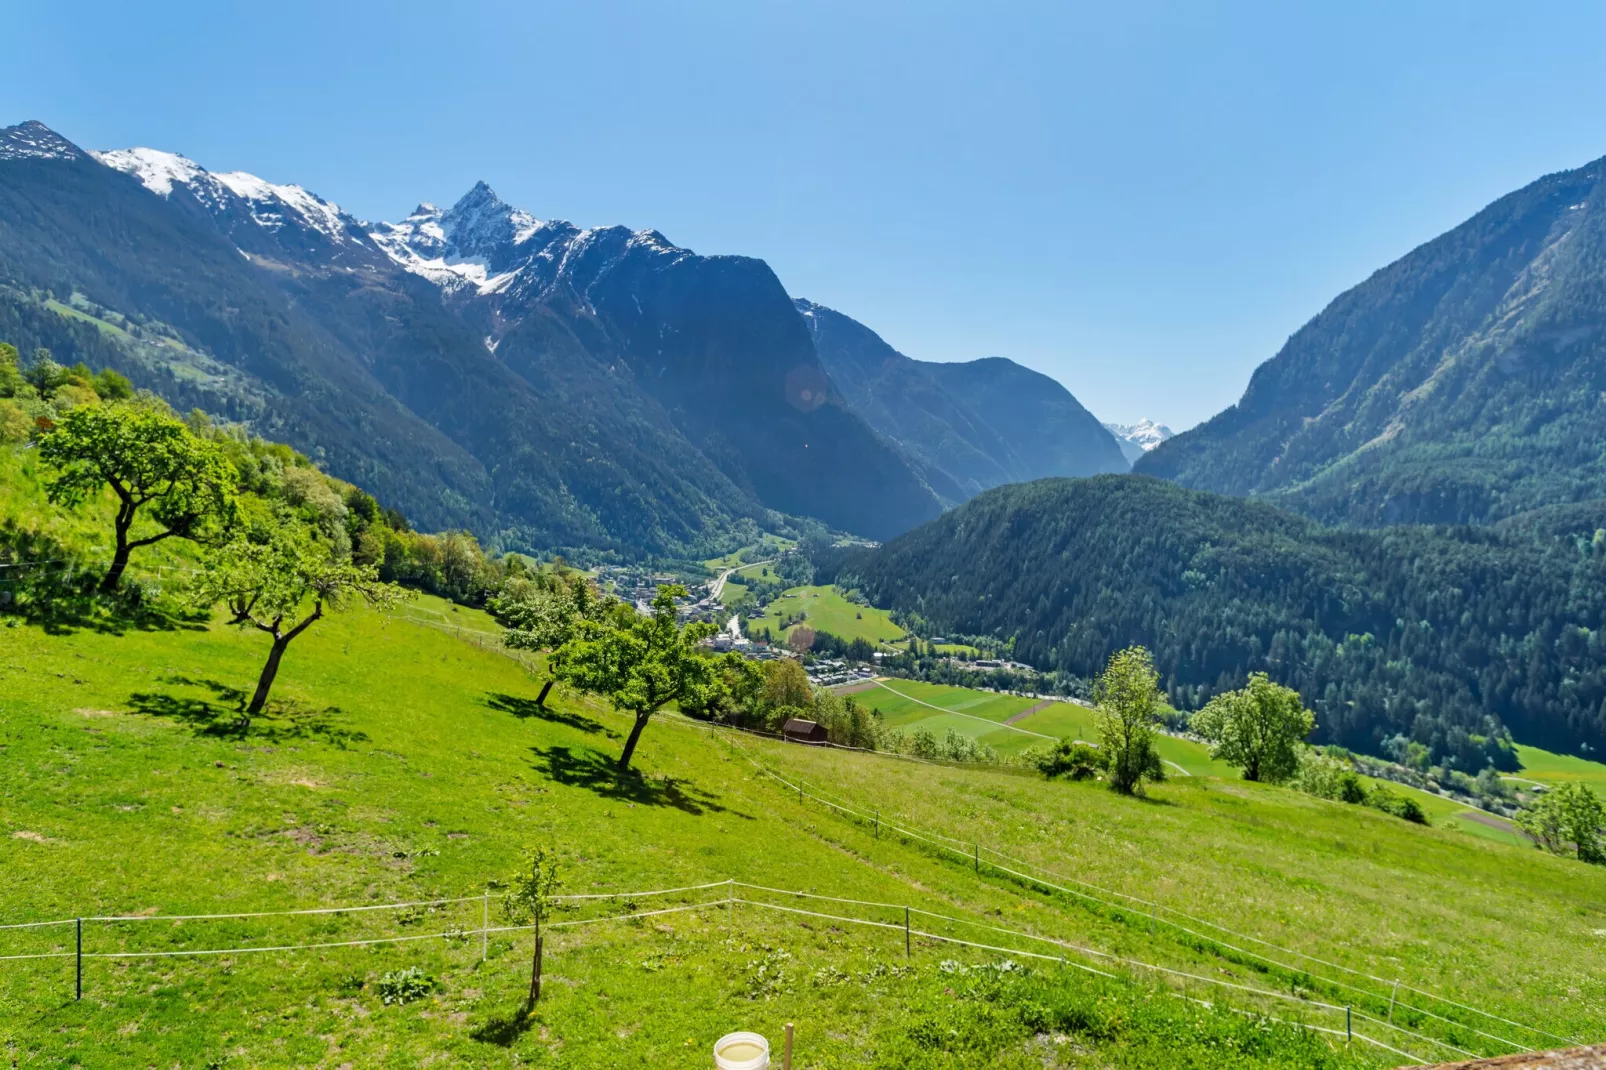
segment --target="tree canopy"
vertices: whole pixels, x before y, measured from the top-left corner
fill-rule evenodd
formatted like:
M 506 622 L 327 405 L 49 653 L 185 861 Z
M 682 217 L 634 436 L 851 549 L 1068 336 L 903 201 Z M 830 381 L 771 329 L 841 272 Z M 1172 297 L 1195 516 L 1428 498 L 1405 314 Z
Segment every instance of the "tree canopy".
M 1541 848 L 1557 854 L 1573 853 L 1580 861 L 1606 865 L 1606 804 L 1586 785 L 1570 782 L 1551 789 L 1516 816 L 1516 824 L 1533 837 Z
M 1160 761 L 1153 745 L 1154 726 L 1158 720 L 1159 694 L 1151 653 L 1141 647 L 1130 647 L 1113 655 L 1095 685 L 1095 701 L 1098 711 L 1101 750 L 1105 752 L 1110 788 L 1124 794 L 1142 794 L 1144 779 L 1161 779 Z
M 709 703 L 709 690 L 719 685 L 720 676 L 715 662 L 697 647 L 700 640 L 715 633 L 715 626 L 700 621 L 679 625 L 674 598 L 687 594 L 685 587 L 671 584 L 658 587 L 649 615 L 640 615 L 630 606 L 618 602 L 600 619 L 578 620 L 574 635 L 553 652 L 552 663 L 557 676 L 578 689 L 605 697 L 618 709 L 635 714 L 635 720 L 618 762 L 619 770 L 628 772 L 638 741 L 651 716 L 670 702 L 683 701 L 695 706 Z
M 269 655 L 242 720 L 247 721 L 263 710 L 287 645 L 329 611 L 339 611 L 358 599 L 377 608 L 388 608 L 408 595 L 400 586 L 379 580 L 376 567 L 339 559 L 328 544 L 317 540 L 304 526 L 279 522 L 260 542 L 241 535 L 213 551 L 195 586 L 194 600 L 207 608 L 222 602 L 232 615 L 230 623 L 263 631 L 273 639 Z
M 1189 719 L 1189 728 L 1213 744 L 1212 756 L 1240 767 L 1246 780 L 1279 783 L 1293 777 L 1299 766 L 1299 747 L 1315 727 L 1314 715 L 1305 708 L 1297 691 L 1272 682 L 1265 673 L 1252 673 L 1245 688 L 1220 694 Z
M 109 486 L 120 502 L 114 521 L 115 554 L 101 586 L 104 591 L 115 590 L 126 568 L 131 550 L 174 536 L 200 541 L 220 535 L 235 514 L 237 474 L 215 443 L 194 435 L 187 426 L 157 403 L 84 404 L 73 409 L 39 441 L 39 455 L 52 471 L 45 484 L 51 501 L 73 507 Z M 157 532 L 132 538 L 132 526 L 142 515 L 157 524 Z

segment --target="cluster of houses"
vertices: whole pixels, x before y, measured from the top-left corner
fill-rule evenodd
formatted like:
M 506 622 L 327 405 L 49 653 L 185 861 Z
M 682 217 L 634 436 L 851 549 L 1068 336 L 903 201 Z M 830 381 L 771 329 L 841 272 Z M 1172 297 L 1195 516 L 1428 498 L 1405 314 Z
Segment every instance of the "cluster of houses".
M 719 652 L 735 651 L 755 660 L 770 660 L 790 656 L 788 652 L 775 648 L 764 642 L 751 640 L 744 634 L 739 615 L 732 615 L 720 632 L 704 641 L 706 645 Z
M 867 666 L 853 665 L 839 659 L 815 659 L 812 664 L 805 665 L 805 670 L 810 680 L 814 685 L 824 687 L 834 687 L 868 680 L 874 676 L 874 670 Z

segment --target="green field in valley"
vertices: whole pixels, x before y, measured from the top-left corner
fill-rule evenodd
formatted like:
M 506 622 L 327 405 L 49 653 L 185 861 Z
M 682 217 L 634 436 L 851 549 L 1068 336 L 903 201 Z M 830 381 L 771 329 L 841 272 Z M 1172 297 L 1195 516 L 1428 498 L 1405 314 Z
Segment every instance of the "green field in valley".
M 854 685 L 855 700 L 880 711 L 889 726 L 907 731 L 923 728 L 940 737 L 949 730 L 985 743 L 1006 756 L 1062 737 L 1097 742 L 1098 734 L 1095 710 L 1074 702 L 1050 702 L 959 687 L 884 677 L 872 686 Z M 1448 798 L 1389 781 L 1388 788 L 1416 799 L 1429 820 L 1444 827 L 1515 846 L 1530 847 L 1530 842 L 1503 820 Z M 1239 779 L 1237 768 L 1212 758 L 1206 745 L 1194 740 L 1161 734 L 1156 746 L 1172 773 Z M 1566 775 L 1596 783 L 1606 782 L 1606 766 L 1524 747 L 1525 761 L 1532 760 L 1541 771 L 1556 783 Z M 1363 777 L 1368 784 L 1383 783 Z M 1001 723 L 1015 717 L 1012 724 Z
M 884 679 L 855 693 L 856 700 L 881 712 L 887 725 L 909 731 L 922 728 L 941 736 L 950 729 L 988 744 L 1003 754 L 1011 754 L 1065 737 L 1092 742 L 1098 739 L 1095 713 L 1090 708 L 1069 702 L 1045 700 L 901 679 Z M 1157 749 L 1176 774 L 1237 777 L 1235 768 L 1209 758 L 1208 748 L 1194 741 L 1161 735 L 1157 740 Z
M 1606 764 L 1568 755 L 1557 754 L 1537 748 L 1519 744 L 1516 749 L 1523 768 L 1510 777 L 1515 780 L 1526 780 L 1554 786 L 1569 782 L 1578 782 L 1590 786 L 1598 793 L 1606 793 Z
M 904 630 L 893 623 L 886 611 L 849 602 L 834 586 L 810 586 L 790 589 L 770 604 L 763 615 L 750 618 L 747 622 L 749 636 L 761 634 L 767 627 L 773 635 L 780 635 L 779 621 L 800 612 L 804 614 L 804 623 L 818 631 L 824 631 L 848 641 L 859 637 L 879 645 L 904 637 Z

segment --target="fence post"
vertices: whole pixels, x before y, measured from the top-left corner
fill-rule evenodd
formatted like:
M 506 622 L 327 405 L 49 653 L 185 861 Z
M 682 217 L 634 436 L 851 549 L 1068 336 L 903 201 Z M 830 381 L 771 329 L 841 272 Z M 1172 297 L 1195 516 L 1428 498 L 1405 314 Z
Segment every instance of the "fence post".
M 483 893 L 482 902 L 482 963 L 488 959 L 488 928 L 489 897 L 488 890 Z
M 1392 1025 L 1392 1016 L 1394 1012 L 1398 988 L 1400 983 L 1398 979 L 1394 982 L 1388 1015 L 1388 1021 Z
M 81 1001 L 82 991 L 82 918 L 77 918 L 75 924 L 76 933 L 75 976 L 75 1001 Z
M 875 838 L 879 840 L 879 811 L 878 808 L 875 812 Z
M 905 926 L 906 948 L 906 960 L 912 957 L 911 946 L 910 923 L 910 909 L 907 905 L 905 908 Z
M 976 873 L 979 874 L 979 844 L 973 844 L 973 852 L 974 868 Z
M 1349 1044 L 1352 1040 L 1353 1034 L 1352 1032 L 1351 1007 L 1346 1006 L 1346 1043 Z
M 733 878 L 727 878 L 727 884 L 728 888 L 727 895 L 727 944 L 732 943 L 732 921 L 735 903 L 734 894 L 734 885 Z

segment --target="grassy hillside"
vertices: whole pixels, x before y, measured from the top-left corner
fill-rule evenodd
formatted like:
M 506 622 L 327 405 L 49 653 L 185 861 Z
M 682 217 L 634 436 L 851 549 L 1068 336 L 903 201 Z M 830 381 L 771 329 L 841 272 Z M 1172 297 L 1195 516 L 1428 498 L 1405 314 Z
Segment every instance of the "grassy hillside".
M 71 958 L 0 961 L 0 1049 L 20 1063 L 415 1066 L 429 1055 L 476 1065 L 698 1065 L 720 1033 L 798 1022 L 802 1066 L 1383 1065 L 1402 1060 L 1386 1051 L 1247 1019 L 1229 1006 L 1342 1028 L 1341 1015 L 1210 986 L 1209 979 L 1306 994 L 1381 1016 L 1387 1006 L 1302 974 L 1257 967 L 1167 926 L 1036 889 L 831 812 L 809 795 L 841 796 L 868 812 L 999 848 L 1035 864 L 1239 928 L 1251 935 L 1574 1037 L 1606 1031 L 1600 929 L 1606 929 L 1606 874 L 1599 869 L 1255 785 L 1180 776 L 1139 802 L 1087 785 L 739 740 L 739 750 L 673 714 L 650 727 L 641 752 L 642 779 L 617 782 L 609 767 L 626 719 L 564 695 L 543 712 L 531 702 L 540 684 L 518 663 L 481 646 L 492 626 L 482 615 L 425 598 L 390 619 L 365 612 L 325 620 L 293 646 L 280 677 L 277 706 L 243 738 L 231 731 L 233 691 L 251 682 L 264 651 L 257 637 L 219 626 L 49 635 L 33 626 L 0 627 L 0 871 L 28 876 L 0 883 L 0 923 L 92 916 L 290 909 L 477 895 L 531 843 L 551 844 L 564 857 L 571 893 L 663 889 L 723 880 L 899 905 L 1062 939 L 1195 975 L 1167 980 L 1071 952 L 1069 959 L 1119 975 L 1115 982 L 1024 956 L 1044 944 L 930 919 L 926 931 L 1015 950 L 997 953 L 915 937 L 906 963 L 902 933 L 744 905 L 561 930 L 549 940 L 547 996 L 526 1029 L 513 1019 L 527 974 L 527 933 L 492 934 L 484 963 L 476 936 L 267 954 L 85 960 L 85 1000 L 72 1001 Z M 86 922 L 91 954 L 336 942 L 480 928 L 478 901 L 439 909 L 198 922 Z M 564 922 L 722 897 L 721 891 L 593 902 L 558 915 Z M 0 955 L 48 954 L 71 949 L 71 928 L 0 930 Z M 416 964 L 439 984 L 419 1002 L 386 1006 L 378 989 L 385 973 Z M 750 899 L 898 925 L 899 911 L 744 892 Z M 1470 1051 L 1507 1050 L 1463 1028 L 1397 1011 L 1397 1020 Z M 1368 1021 L 1362 1029 L 1413 1055 L 1454 1053 Z M 750 759 L 808 786 L 805 798 L 756 770 Z M 1535 1044 L 1544 1038 L 1504 1025 L 1486 1031 Z M 971 968 L 1005 959 L 1025 965 L 1025 974 Z M 1184 990 L 1213 1009 L 1161 995 Z

